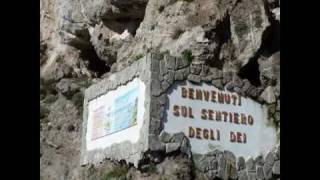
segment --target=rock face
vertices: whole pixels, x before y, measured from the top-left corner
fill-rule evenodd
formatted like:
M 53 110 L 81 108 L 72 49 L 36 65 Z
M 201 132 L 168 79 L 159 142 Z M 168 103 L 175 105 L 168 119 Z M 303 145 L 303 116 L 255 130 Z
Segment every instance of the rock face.
M 40 145 L 40 161 L 41 179 L 78 179 L 80 171 L 79 170 L 79 164 L 80 152 L 79 147 L 81 142 L 78 136 L 81 131 L 81 124 L 79 119 L 81 119 L 82 111 L 83 91 L 91 82 L 82 81 L 71 79 L 62 79 L 58 84 L 53 83 L 43 82 L 40 88 L 41 93 L 40 102 L 41 111 L 40 112 L 40 130 L 41 134 Z
M 216 177 L 224 179 L 267 179 L 278 177 L 280 173 L 280 149 L 266 157 L 245 159 L 233 156 L 232 153 L 215 151 L 207 154 L 202 161 L 209 166 L 200 170 L 192 170 L 191 153 L 187 138 L 178 134 L 173 135 L 162 132 L 161 139 L 164 151 L 153 158 L 145 166 L 137 169 L 115 162 L 107 161 L 100 166 L 79 167 L 83 93 L 85 88 L 141 59 L 146 52 L 156 52 L 160 61 L 158 71 L 161 76 L 161 86 L 152 90 L 152 95 L 159 96 L 173 81 L 186 79 L 196 83 L 202 81 L 210 82 L 220 89 L 225 88 L 245 96 L 249 96 L 260 102 L 268 105 L 270 119 L 280 129 L 280 50 L 279 46 L 280 22 L 280 0 L 175 0 L 90 0 L 40 0 L 40 74 L 41 78 L 40 97 L 40 120 L 41 146 L 40 151 L 41 179 L 97 179 L 112 175 L 105 174 L 106 171 L 125 174 L 126 178 L 139 179 L 160 179 L 165 176 L 169 179 L 212 179 Z M 160 95 L 159 102 L 166 102 Z

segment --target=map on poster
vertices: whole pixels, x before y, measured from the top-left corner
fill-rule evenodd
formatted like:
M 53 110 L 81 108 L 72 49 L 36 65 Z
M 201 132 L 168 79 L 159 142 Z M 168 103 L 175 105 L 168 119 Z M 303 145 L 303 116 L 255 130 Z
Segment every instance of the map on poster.
M 86 138 L 86 145 L 88 150 L 107 147 L 115 143 L 120 143 L 124 141 L 129 141 L 133 143 L 137 142 L 140 136 L 140 130 L 143 124 L 145 91 L 145 85 L 140 79 L 136 78 L 129 82 L 125 85 L 121 86 L 114 90 L 112 90 L 92 100 L 88 104 L 88 114 Z
M 98 108 L 93 111 L 93 124 L 91 140 L 94 140 L 105 136 L 122 130 L 137 124 L 137 108 L 139 88 L 135 86 L 134 88 L 120 96 L 115 98 L 114 101 L 108 103 Z

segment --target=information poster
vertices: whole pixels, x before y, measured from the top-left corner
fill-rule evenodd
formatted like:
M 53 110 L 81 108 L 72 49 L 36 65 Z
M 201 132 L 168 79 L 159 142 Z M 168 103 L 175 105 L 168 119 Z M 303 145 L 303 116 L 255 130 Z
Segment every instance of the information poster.
M 136 83 L 135 86 L 133 86 L 125 92 L 119 95 L 109 99 L 109 102 L 106 98 L 104 103 L 100 106 L 96 108 L 92 111 L 92 121 L 91 140 L 95 140 L 102 137 L 115 133 L 133 126 L 137 124 L 137 109 L 138 103 L 139 87 Z

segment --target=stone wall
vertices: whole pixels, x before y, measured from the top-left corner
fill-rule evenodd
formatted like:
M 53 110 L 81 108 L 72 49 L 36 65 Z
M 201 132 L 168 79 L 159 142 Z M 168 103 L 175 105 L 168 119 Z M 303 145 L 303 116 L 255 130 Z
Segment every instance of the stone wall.
M 270 123 L 276 128 L 279 129 L 279 114 L 279 105 L 275 100 L 274 90 L 270 90 L 270 86 L 264 88 L 253 86 L 248 80 L 239 78 L 237 75 L 233 75 L 229 78 L 221 70 L 202 63 L 188 60 L 186 57 L 174 57 L 166 52 L 164 53 L 148 53 L 142 58 L 133 62 L 124 69 L 107 77 L 103 80 L 87 89 L 85 93 L 84 108 L 84 120 L 82 132 L 82 164 L 100 162 L 105 158 L 109 158 L 117 160 L 124 160 L 131 163 L 140 168 L 145 164 L 150 162 L 159 163 L 163 161 L 166 156 L 176 153 L 186 154 L 188 158 L 193 159 L 196 168 L 203 173 L 210 179 L 216 177 L 224 179 L 271 179 L 280 175 L 280 146 L 271 149 L 268 154 L 250 158 L 246 160 L 242 157 L 237 157 L 231 152 L 227 150 L 214 150 L 206 154 L 196 156 L 192 154 L 189 139 L 183 133 L 169 134 L 164 131 L 164 118 L 167 106 L 168 100 L 167 94 L 170 88 L 175 82 L 188 81 L 195 83 L 200 83 L 204 82 L 215 86 L 221 89 L 225 88 L 232 92 L 236 92 L 242 96 L 249 97 L 260 103 L 268 105 L 269 119 Z M 87 115 L 88 111 L 87 106 L 89 101 L 130 82 L 136 77 L 140 78 L 146 84 L 146 93 L 144 122 L 139 142 L 135 144 L 128 142 L 113 145 L 105 149 L 88 152 L 85 149 L 85 135 Z
M 272 85 L 265 88 L 253 86 L 247 79 L 240 79 L 237 75 L 225 76 L 222 71 L 216 68 L 213 68 L 203 63 L 190 63 L 188 60 L 181 57 L 174 57 L 167 54 L 159 54 L 151 54 L 152 61 L 151 70 L 151 108 L 151 121 L 149 134 L 155 135 L 155 138 L 150 138 L 150 150 L 158 148 L 151 146 L 154 144 L 156 147 L 158 143 L 152 141 L 158 141 L 157 135 L 158 136 L 163 128 L 163 123 L 162 119 L 164 118 L 166 106 L 168 100 L 167 95 L 168 90 L 174 83 L 187 80 L 194 83 L 199 83 L 203 82 L 211 84 L 220 89 L 225 88 L 231 92 L 235 92 L 244 97 L 249 97 L 262 104 L 266 104 L 268 106 L 269 118 L 272 124 L 277 128 L 278 128 L 280 108 L 274 91 Z M 276 114 L 277 117 L 271 116 Z
M 233 73 L 229 77 L 223 72 L 217 68 L 213 68 L 203 63 L 190 62 L 187 58 L 179 57 L 174 57 L 166 53 L 160 53 L 158 54 L 152 54 L 152 64 L 151 68 L 152 72 L 151 95 L 152 94 L 150 111 L 152 112 L 151 117 L 149 133 L 150 133 L 149 140 L 150 149 L 155 151 L 161 149 L 168 153 L 178 150 L 189 155 L 191 155 L 189 142 L 185 141 L 188 137 L 179 137 L 180 141 L 170 141 L 166 132 L 162 131 L 164 126 L 164 119 L 166 107 L 168 101 L 167 92 L 174 83 L 187 80 L 196 83 L 204 82 L 215 86 L 221 89 L 225 88 L 232 92 L 235 92 L 242 96 L 251 98 L 260 103 L 268 106 L 269 121 L 273 126 L 279 130 L 280 122 L 280 108 L 276 101 L 277 97 L 273 86 L 261 87 L 254 86 L 246 79 L 242 79 Z M 224 179 L 270 179 L 280 174 L 280 147 L 271 150 L 265 157 L 261 156 L 251 158 L 245 161 L 243 157 L 236 157 L 231 151 L 221 151 L 217 150 L 196 158 L 194 157 L 196 167 L 210 178 L 218 177 Z M 276 75 L 269 71 L 269 76 Z M 276 66 L 268 66 L 269 70 Z M 263 74 L 266 71 L 262 70 Z

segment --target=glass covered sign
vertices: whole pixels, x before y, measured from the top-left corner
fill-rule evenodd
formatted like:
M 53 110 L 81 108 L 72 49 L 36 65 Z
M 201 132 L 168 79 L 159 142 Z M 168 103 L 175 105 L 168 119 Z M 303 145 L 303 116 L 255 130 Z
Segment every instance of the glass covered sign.
M 139 88 L 134 86 L 134 88 L 122 95 L 116 98 L 111 102 L 101 106 L 94 110 L 93 111 L 93 117 L 92 121 L 93 121 L 91 141 L 113 133 L 123 130 L 132 126 L 137 125 L 137 108 Z
M 87 147 L 89 150 L 91 146 L 103 146 L 111 142 L 116 141 L 121 141 L 125 139 L 135 141 L 138 139 L 139 134 L 137 125 L 139 124 L 138 119 L 142 120 L 143 113 L 144 109 L 143 105 L 144 95 L 144 86 L 142 82 L 138 79 L 134 79 L 133 81 L 124 86 L 122 86 L 117 89 L 95 99 L 89 102 L 89 110 L 87 130 Z M 121 135 L 130 135 L 125 137 Z M 140 108 L 138 111 L 138 106 Z

